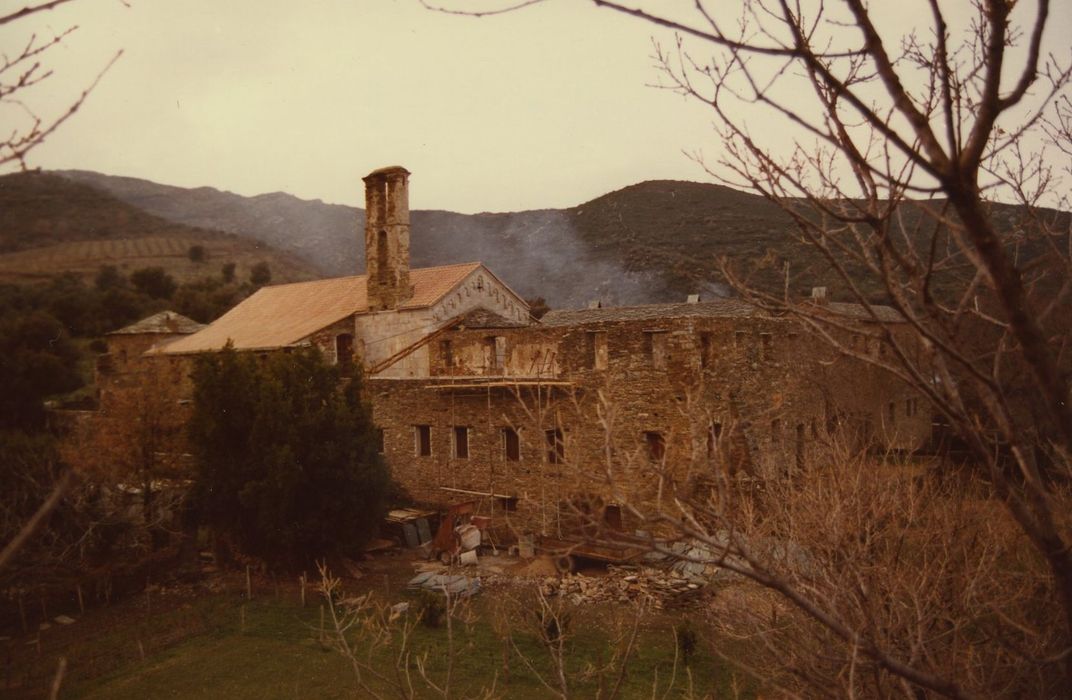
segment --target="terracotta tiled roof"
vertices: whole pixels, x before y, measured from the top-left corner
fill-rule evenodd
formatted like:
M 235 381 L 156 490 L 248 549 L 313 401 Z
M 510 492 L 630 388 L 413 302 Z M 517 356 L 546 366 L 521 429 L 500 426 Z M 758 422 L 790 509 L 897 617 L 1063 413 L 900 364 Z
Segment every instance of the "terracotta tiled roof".
M 236 349 L 269 349 L 290 346 L 317 331 L 351 315 L 368 312 L 366 276 L 360 275 L 264 287 L 229 311 L 200 332 L 169 344 L 160 351 L 169 354 L 197 353 L 222 349 L 230 340 Z M 400 310 L 425 308 L 439 301 L 468 275 L 482 265 L 477 262 L 436 267 L 411 269 L 410 280 L 414 287 L 414 296 L 401 306 Z
M 194 334 L 206 326 L 173 311 L 168 310 L 160 312 L 108 334 L 109 335 L 138 334 Z

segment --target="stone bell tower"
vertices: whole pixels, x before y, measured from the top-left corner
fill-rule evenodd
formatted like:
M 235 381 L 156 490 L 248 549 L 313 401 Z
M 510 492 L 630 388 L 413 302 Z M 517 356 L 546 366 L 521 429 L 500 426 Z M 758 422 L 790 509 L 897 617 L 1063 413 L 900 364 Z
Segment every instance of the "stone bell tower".
M 413 296 L 413 290 L 410 280 L 410 231 L 408 193 L 408 171 L 399 165 L 376 169 L 364 178 L 366 197 L 366 218 L 365 235 L 368 308 L 371 312 L 395 309 Z

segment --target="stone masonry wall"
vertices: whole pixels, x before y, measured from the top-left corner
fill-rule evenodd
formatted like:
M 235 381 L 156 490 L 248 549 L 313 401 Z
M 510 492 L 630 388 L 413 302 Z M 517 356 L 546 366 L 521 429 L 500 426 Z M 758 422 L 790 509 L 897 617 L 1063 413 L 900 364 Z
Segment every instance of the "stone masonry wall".
M 784 318 L 691 318 L 622 321 L 521 329 L 475 329 L 448 333 L 429 353 L 431 379 L 416 381 L 374 380 L 369 382 L 377 423 L 385 430 L 385 453 L 397 479 L 417 500 L 439 505 L 483 495 L 486 506 L 507 510 L 522 528 L 551 534 L 559 524 L 562 502 L 587 494 L 610 504 L 616 500 L 607 476 L 634 499 L 649 501 L 656 497 L 658 465 L 670 465 L 665 473 L 683 484 L 704 479 L 717 470 L 763 478 L 786 476 L 806 461 L 822 459 L 828 426 L 838 425 L 843 434 L 875 446 L 908 449 L 919 446 L 930 431 L 925 411 L 906 417 L 907 389 L 858 360 L 838 356 Z M 508 458 L 503 431 L 509 427 L 520 434 L 520 459 Z M 547 431 L 560 430 L 565 447 L 559 464 L 550 453 Z M 432 454 L 420 457 L 415 426 L 428 426 Z M 464 428 L 468 456 L 458 456 L 459 428 Z

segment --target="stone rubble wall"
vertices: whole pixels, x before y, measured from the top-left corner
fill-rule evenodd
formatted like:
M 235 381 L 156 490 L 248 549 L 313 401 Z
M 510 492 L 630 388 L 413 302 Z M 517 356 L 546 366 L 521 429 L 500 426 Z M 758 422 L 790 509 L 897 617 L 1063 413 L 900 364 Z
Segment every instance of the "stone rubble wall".
M 491 512 L 508 517 L 518 531 L 554 534 L 566 526 L 572 502 L 596 510 L 626 500 L 657 506 L 662 478 L 681 484 L 705 484 L 717 473 L 761 479 L 789 477 L 798 466 L 823 459 L 828 427 L 873 447 L 899 449 L 918 448 L 928 436 L 931 422 L 925 410 L 909 418 L 903 409 L 913 393 L 889 375 L 856 359 L 841 356 L 785 318 L 690 318 L 615 321 L 560 327 L 461 330 L 443 335 L 450 343 L 449 357 L 440 345 L 429 349 L 430 379 L 410 380 L 371 379 L 369 384 L 376 420 L 385 432 L 385 453 L 396 479 L 416 500 L 436 506 L 476 498 Z M 503 432 L 507 427 L 521 434 L 520 460 L 506 459 Z M 415 429 L 419 425 L 430 426 L 431 456 L 416 455 Z M 558 429 L 564 439 L 564 460 L 556 465 L 547 441 L 549 432 Z M 505 344 L 502 366 L 488 359 L 494 338 Z M 469 455 L 458 457 L 456 428 L 465 428 Z M 532 372 L 535 356 L 554 358 L 544 372 Z M 605 334 L 606 362 L 601 359 L 603 342 L 594 342 L 592 334 Z M 712 424 L 721 426 L 719 437 L 708 449 Z M 896 410 L 891 423 L 887 409 L 892 402 Z

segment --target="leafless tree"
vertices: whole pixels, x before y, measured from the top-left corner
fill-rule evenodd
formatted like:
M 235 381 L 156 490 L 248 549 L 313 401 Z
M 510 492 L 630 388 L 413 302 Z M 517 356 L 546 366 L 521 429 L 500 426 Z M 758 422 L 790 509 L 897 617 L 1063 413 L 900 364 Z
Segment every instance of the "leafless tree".
M 431 696 L 446 699 L 463 696 L 455 684 L 454 664 L 466 643 L 463 630 L 475 621 L 467 599 L 443 591 L 443 620 L 446 631 L 446 648 L 435 655 L 445 660 L 445 669 L 440 673 L 432 671 L 430 651 L 418 649 L 413 642 L 413 634 L 420 621 L 420 611 L 411 612 L 379 601 L 371 591 L 355 597 L 346 597 L 342 580 L 332 575 L 326 565 L 320 565 L 320 587 L 331 621 L 330 644 L 349 661 L 355 682 L 364 697 L 380 698 L 389 697 L 413 698 Z M 496 690 L 497 676 L 493 676 L 485 687 L 465 697 L 486 698 L 500 697 Z
M 48 37 L 41 37 L 34 31 L 28 32 L 16 52 L 0 51 L 0 114 L 11 115 L 13 120 L 0 134 L 0 169 L 15 167 L 27 169 L 27 155 L 77 112 L 104 75 L 119 58 L 123 51 L 117 52 L 83 91 L 73 99 L 61 114 L 45 117 L 37 113 L 26 95 L 53 75 L 45 62 L 48 52 L 60 45 L 77 27 L 72 26 L 61 32 Z M 72 472 L 65 472 L 47 494 L 31 517 L 8 538 L 0 555 L 0 570 L 4 569 L 22 548 L 46 522 L 76 479 Z M 0 15 L 0 28 L 16 25 L 20 28 L 29 24 L 37 17 L 73 0 L 48 0 Z
M 643 600 L 632 605 L 632 609 L 615 620 L 608 639 L 609 656 L 599 663 L 590 663 L 579 675 L 570 665 L 575 607 L 561 595 L 551 596 L 541 585 L 521 586 L 513 591 L 499 592 L 495 614 L 497 632 L 522 667 L 538 680 L 550 696 L 566 700 L 577 695 L 578 681 L 596 682 L 591 697 L 606 700 L 622 697 L 624 681 L 631 661 L 636 654 L 641 627 L 647 613 Z M 659 697 L 661 691 L 668 694 L 676 678 L 678 669 L 676 664 L 666 678 L 652 677 L 652 697 Z M 536 658 L 517 644 L 518 633 L 537 639 L 544 658 Z M 661 682 L 670 687 L 663 688 Z
M 152 534 L 169 525 L 179 507 L 183 492 L 182 484 L 193 478 L 185 431 L 189 408 L 181 400 L 185 395 L 182 383 L 182 366 L 169 364 L 163 359 L 146 360 L 125 386 L 111 390 L 96 414 L 77 429 L 63 442 L 63 458 L 83 477 L 108 487 L 139 493 L 141 502 L 141 530 L 148 540 Z
M 48 54 L 64 42 L 78 27 L 72 26 L 58 33 L 45 37 L 34 31 L 27 31 L 17 49 L 13 53 L 0 52 L 0 109 L 12 119 L 12 125 L 0 134 L 0 168 L 15 166 L 21 169 L 27 169 L 27 159 L 31 151 L 42 143 L 79 110 L 104 75 L 121 55 L 119 50 L 80 93 L 72 98 L 67 107 L 59 114 L 43 115 L 34 107 L 31 92 L 54 75 L 47 63 Z M 9 25 L 28 26 L 39 16 L 74 0 L 50 0 L 23 7 L 0 16 L 0 28 Z
M 858 333 L 849 319 L 821 305 L 798 299 L 791 264 L 781 290 L 753 288 L 745 271 L 724 263 L 722 272 L 742 296 L 775 312 L 792 315 L 839 352 L 885 369 L 916 390 L 966 445 L 978 473 L 1048 574 L 1041 583 L 1023 569 L 1004 589 L 1034 585 L 1020 609 L 1051 606 L 1055 634 L 1028 626 L 1039 646 L 1022 650 L 1021 662 L 1066 689 L 1072 686 L 1072 532 L 1068 518 L 1067 482 L 1072 474 L 1072 408 L 1069 331 L 1072 254 L 1068 215 L 1044 206 L 1065 206 L 1070 145 L 1069 56 L 1046 55 L 1051 13 L 1067 10 L 1044 0 L 1029 3 L 995 0 L 955 3 L 920 0 L 915 29 L 895 34 L 878 5 L 861 1 L 743 0 L 729 5 L 697 2 L 671 11 L 662 4 L 593 0 L 594 4 L 673 32 L 673 43 L 655 43 L 660 86 L 702 101 L 713 113 L 722 153 L 712 159 L 694 156 L 712 176 L 731 185 L 750 188 L 782 207 L 793 223 L 788 235 L 817 249 L 844 299 L 861 304 L 875 324 L 870 339 L 884 346 L 884 353 L 861 352 L 848 340 Z M 758 558 L 753 540 L 714 535 L 702 507 L 682 501 L 681 512 L 659 514 L 668 522 L 738 558 L 725 563 L 779 595 L 851 653 L 835 674 L 856 674 L 858 658 L 899 680 L 908 696 L 921 689 L 953 698 L 1004 692 L 969 667 L 934 665 L 935 637 L 918 647 L 906 628 L 863 625 L 813 583 Z M 992 551 L 961 539 L 962 530 L 934 521 L 944 555 L 924 562 L 945 573 L 942 557 L 990 561 L 989 572 L 1016 566 L 1015 533 Z M 944 621 L 952 609 L 937 605 L 926 623 L 957 635 L 958 625 Z M 986 642 L 998 648 L 1018 648 L 1010 617 L 1002 634 Z M 971 579 L 938 576 L 932 586 L 971 586 Z M 928 499 L 928 518 L 939 518 L 952 505 Z M 876 303 L 892 306 L 899 322 L 884 322 Z M 845 592 L 871 585 L 861 577 L 843 581 Z M 857 536 L 870 538 L 867 519 L 859 519 Z M 905 509 L 917 497 L 901 491 Z M 516 9 L 533 3 L 505 3 L 502 10 Z

